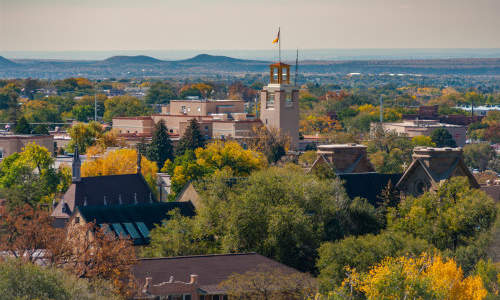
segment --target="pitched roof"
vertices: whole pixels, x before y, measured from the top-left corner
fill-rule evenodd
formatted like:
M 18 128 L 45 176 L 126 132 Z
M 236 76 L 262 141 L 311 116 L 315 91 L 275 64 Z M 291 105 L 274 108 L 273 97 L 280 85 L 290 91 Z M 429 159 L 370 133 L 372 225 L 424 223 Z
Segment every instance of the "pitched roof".
M 446 180 L 456 175 L 460 170 L 462 174 L 458 176 L 464 176 L 463 173 L 468 178 L 470 183 L 472 187 L 476 188 L 480 187 L 475 178 L 470 172 L 464 162 L 462 158 L 456 158 L 451 164 L 444 172 L 438 173 L 432 171 L 422 160 L 417 158 L 411 163 L 399 180 L 396 185 L 401 186 L 411 175 L 417 168 L 422 168 L 432 184 L 432 185 L 436 185 L 442 180 Z
M 390 180 L 393 186 L 398 182 L 402 175 L 403 174 L 384 174 L 373 172 L 368 172 L 365 173 L 338 174 L 338 177 L 344 182 L 344 186 L 348 195 L 351 199 L 358 197 L 367 199 L 370 204 L 375 205 L 381 201 L 378 197 L 383 190 L 387 185 Z
M 108 229 L 117 235 L 124 235 L 131 238 L 135 245 L 141 245 L 149 243 L 149 231 L 154 228 L 156 224 L 161 224 L 162 220 L 168 219 L 167 213 L 172 210 L 178 208 L 183 216 L 191 217 L 195 215 L 194 206 L 189 202 L 157 202 L 155 203 L 145 203 L 125 205 L 95 206 L 77 206 L 77 210 L 86 222 L 94 222 L 100 226 L 107 224 Z
M 212 293 L 217 292 L 219 283 L 225 280 L 231 275 L 236 273 L 242 274 L 248 271 L 256 270 L 263 265 L 273 268 L 277 268 L 290 273 L 298 271 L 271 259 L 255 253 L 242 253 L 240 254 L 220 254 L 189 256 L 158 258 L 152 258 L 140 259 L 137 265 L 134 266 L 132 271 L 137 280 L 143 285 L 146 277 L 152 277 L 152 284 L 157 284 L 170 281 L 171 275 L 174 280 L 189 282 L 191 274 L 198 275 L 198 287 L 207 293 Z
M 154 194 L 151 190 L 141 174 L 123 174 L 121 175 L 113 175 L 89 177 L 82 177 L 80 181 L 72 184 L 54 210 L 52 216 L 58 218 L 69 218 L 72 214 L 76 206 L 114 205 L 121 204 L 148 203 L 157 201 Z M 64 209 L 65 205 L 68 208 Z

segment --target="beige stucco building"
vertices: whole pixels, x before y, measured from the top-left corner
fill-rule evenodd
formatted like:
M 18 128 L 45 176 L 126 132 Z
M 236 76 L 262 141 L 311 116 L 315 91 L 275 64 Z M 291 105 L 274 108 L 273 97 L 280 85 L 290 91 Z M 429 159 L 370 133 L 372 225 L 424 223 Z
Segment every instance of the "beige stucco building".
M 457 146 L 461 147 L 465 145 L 466 141 L 466 127 L 461 125 L 457 125 L 441 123 L 436 120 L 404 120 L 406 121 L 398 122 L 382 123 L 383 129 L 387 132 L 395 132 L 399 134 L 404 134 L 411 138 L 422 135 L 425 136 L 430 136 L 435 129 L 441 128 L 445 128 L 453 137 L 457 145 Z M 376 130 L 377 126 L 380 126 L 380 123 L 371 123 L 371 131 Z
M 270 65 L 270 83 L 261 90 L 261 111 L 260 118 L 262 122 L 266 127 L 276 129 L 290 137 L 290 144 L 291 149 L 297 149 L 299 142 L 299 89 L 290 83 L 290 66 L 283 63 Z
M 17 152 L 21 152 L 26 145 L 30 143 L 34 143 L 40 146 L 47 148 L 52 155 L 54 152 L 54 139 L 52 135 L 26 135 L 6 134 L 2 134 L 0 137 L 0 158 L 5 157 Z

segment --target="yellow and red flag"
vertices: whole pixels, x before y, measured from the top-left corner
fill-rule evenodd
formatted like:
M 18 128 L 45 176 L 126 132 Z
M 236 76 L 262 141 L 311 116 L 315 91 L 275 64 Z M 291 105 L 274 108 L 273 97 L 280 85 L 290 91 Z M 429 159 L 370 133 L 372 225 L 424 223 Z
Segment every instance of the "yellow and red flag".
M 272 43 L 275 44 L 279 42 L 280 38 L 280 29 L 279 29 L 276 37 L 273 41 Z

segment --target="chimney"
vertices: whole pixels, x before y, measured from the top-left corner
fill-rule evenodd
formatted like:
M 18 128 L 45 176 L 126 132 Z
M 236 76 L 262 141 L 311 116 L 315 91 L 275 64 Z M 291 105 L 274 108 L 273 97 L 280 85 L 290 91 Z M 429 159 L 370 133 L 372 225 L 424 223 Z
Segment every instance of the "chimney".
M 318 146 L 317 155 L 319 159 L 321 155 L 330 162 L 334 168 L 335 173 L 339 174 L 346 173 L 353 173 L 374 172 L 374 169 L 367 157 L 366 146 L 353 143 L 348 144 L 338 144 L 322 145 Z
M 191 285 L 197 284 L 198 279 L 198 275 L 192 274 L 190 276 L 190 280 L 189 284 L 193 284 Z
M 413 153 L 413 159 L 418 159 L 425 164 L 428 169 L 435 174 L 441 174 L 449 170 L 449 169 L 457 160 L 462 160 L 463 158 L 462 148 L 444 148 L 422 147 L 415 147 Z
M 143 287 L 142 292 L 145 294 L 147 294 L 152 281 L 152 277 L 146 277 L 145 279 L 145 283 Z
M 72 164 L 72 181 L 73 183 L 82 181 L 81 180 L 81 162 L 78 149 L 78 145 L 75 145 L 75 147 Z

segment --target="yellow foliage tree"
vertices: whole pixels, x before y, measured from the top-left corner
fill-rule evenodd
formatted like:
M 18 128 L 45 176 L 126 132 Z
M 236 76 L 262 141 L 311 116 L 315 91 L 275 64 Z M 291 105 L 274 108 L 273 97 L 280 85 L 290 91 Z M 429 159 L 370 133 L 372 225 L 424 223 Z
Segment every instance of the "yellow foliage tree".
M 369 299 L 435 299 L 464 300 L 477 300 L 484 299 L 487 294 L 480 276 L 473 276 L 465 277 L 462 270 L 453 259 L 447 260 L 442 259 L 439 255 L 433 256 L 424 254 L 417 258 L 400 257 L 398 258 L 387 258 L 377 265 L 373 266 L 369 272 L 358 274 L 355 269 L 348 269 L 349 277 L 343 282 L 342 287 L 345 291 L 353 289 L 364 294 Z
M 137 171 L 137 152 L 133 149 L 120 149 L 118 150 L 110 151 L 100 156 L 97 156 L 83 163 L 81 169 L 81 173 L 83 177 L 112 175 L 127 174 L 135 174 Z M 150 161 L 143 157 L 141 158 L 141 173 L 153 191 L 156 191 L 156 174 L 158 170 L 156 163 Z

